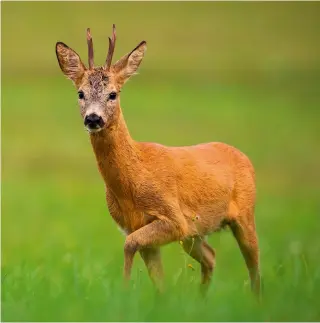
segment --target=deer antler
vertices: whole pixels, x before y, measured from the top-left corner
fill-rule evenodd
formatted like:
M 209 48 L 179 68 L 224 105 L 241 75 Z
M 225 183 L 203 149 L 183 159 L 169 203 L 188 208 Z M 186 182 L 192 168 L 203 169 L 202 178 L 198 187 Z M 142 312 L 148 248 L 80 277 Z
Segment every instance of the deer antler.
M 111 66 L 112 59 L 115 47 L 116 37 L 116 33 L 115 24 L 113 24 L 113 27 L 112 40 L 109 36 L 109 48 L 108 53 L 104 67 L 107 70 L 109 70 Z
M 94 67 L 94 58 L 93 47 L 93 43 L 90 31 L 90 28 L 87 28 L 87 37 L 88 51 L 88 55 L 89 69 L 93 69 Z

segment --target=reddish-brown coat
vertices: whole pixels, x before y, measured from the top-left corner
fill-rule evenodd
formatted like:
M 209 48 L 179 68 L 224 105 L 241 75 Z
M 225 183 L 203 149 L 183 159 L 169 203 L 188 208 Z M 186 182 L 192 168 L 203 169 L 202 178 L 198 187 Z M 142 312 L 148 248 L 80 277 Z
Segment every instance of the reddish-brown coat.
M 148 268 L 150 276 L 160 288 L 159 280 L 162 276 L 162 269 L 159 246 L 175 241 L 182 241 L 183 249 L 201 264 L 202 280 L 203 285 L 208 287 L 215 264 L 215 252 L 205 241 L 204 237 L 228 225 L 236 238 L 248 267 L 253 289 L 258 293 L 260 285 L 259 264 L 259 252 L 254 217 L 255 195 L 255 173 L 250 160 L 241 152 L 235 148 L 225 144 L 216 142 L 183 147 L 169 147 L 154 143 L 137 142 L 131 137 L 122 114 L 119 100 L 104 107 L 103 116 L 106 120 L 106 125 L 101 131 L 90 134 L 91 143 L 94 151 L 99 169 L 105 183 L 107 204 L 111 215 L 115 221 L 127 234 L 125 246 L 125 277 L 129 278 L 135 253 L 139 251 Z M 105 71 L 101 68 L 86 70 L 78 55 L 65 45 L 57 44 L 57 54 L 61 69 L 73 81 L 77 88 L 90 90 L 88 75 L 96 74 L 99 82 L 101 72 L 108 80 L 108 84 L 102 83 L 100 91 L 109 91 L 121 88 L 128 78 L 136 72 L 145 51 L 146 43 L 142 42 L 131 52 Z M 98 89 L 101 83 L 96 83 Z

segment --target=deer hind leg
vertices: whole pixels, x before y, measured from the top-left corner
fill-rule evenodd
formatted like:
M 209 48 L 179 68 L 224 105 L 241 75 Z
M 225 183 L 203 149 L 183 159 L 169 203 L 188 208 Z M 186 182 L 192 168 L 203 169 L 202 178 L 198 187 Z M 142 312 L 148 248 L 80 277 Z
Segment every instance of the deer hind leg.
M 149 276 L 159 292 L 163 292 L 163 271 L 161 257 L 160 248 L 158 247 L 149 247 L 151 248 L 146 248 L 139 251 L 142 258 L 148 270 Z
M 194 238 L 189 238 L 183 241 L 183 249 L 194 259 L 200 263 L 201 267 L 201 279 L 202 291 L 204 294 L 207 290 L 210 284 L 215 265 L 215 252 L 202 237 L 196 237 Z
M 247 218 L 236 218 L 230 223 L 230 227 L 234 236 L 237 241 L 247 266 L 251 283 L 251 288 L 255 294 L 260 295 L 260 281 L 259 258 L 259 249 L 257 236 L 254 221 L 253 214 L 253 210 Z
M 149 224 L 128 235 L 125 242 L 124 251 L 125 262 L 124 263 L 124 276 L 126 280 L 130 279 L 133 262 L 134 257 L 137 251 L 152 247 L 157 247 L 180 239 L 180 233 L 177 226 L 174 225 L 168 221 L 156 220 Z M 155 273 L 154 269 L 151 273 Z

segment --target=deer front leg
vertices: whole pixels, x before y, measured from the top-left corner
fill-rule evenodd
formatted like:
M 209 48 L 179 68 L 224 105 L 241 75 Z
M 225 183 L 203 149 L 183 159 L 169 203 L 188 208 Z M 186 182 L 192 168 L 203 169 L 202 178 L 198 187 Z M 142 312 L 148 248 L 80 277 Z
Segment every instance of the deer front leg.
M 139 251 L 142 258 L 148 270 L 149 276 L 159 292 L 163 292 L 163 271 L 161 257 L 160 248 L 158 247 L 151 247 L 143 249 Z
M 156 220 L 151 223 L 141 228 L 127 236 L 125 243 L 124 250 L 124 276 L 126 280 L 130 280 L 131 271 L 133 263 L 134 256 L 137 251 L 148 248 L 154 248 L 180 239 L 181 233 L 177 226 L 172 223 L 168 221 L 162 220 Z
M 201 279 L 202 287 L 201 291 L 204 297 L 211 281 L 212 274 L 215 266 L 215 252 L 204 239 L 203 237 L 195 237 L 191 239 L 189 238 L 184 240 L 182 245 L 184 250 L 193 258 L 201 264 L 201 271 L 202 281 Z

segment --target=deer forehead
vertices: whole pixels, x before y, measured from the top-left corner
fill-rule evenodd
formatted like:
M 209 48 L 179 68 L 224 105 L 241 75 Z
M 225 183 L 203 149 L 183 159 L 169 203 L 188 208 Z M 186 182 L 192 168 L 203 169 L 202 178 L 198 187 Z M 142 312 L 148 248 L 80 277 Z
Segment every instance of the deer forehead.
M 102 69 L 104 68 L 95 68 L 97 69 L 87 71 L 84 76 L 82 80 L 82 83 L 80 87 L 80 90 L 85 90 L 89 91 L 91 96 L 98 97 L 105 94 L 107 92 L 113 91 L 117 90 L 115 82 L 112 74 L 107 72 Z

